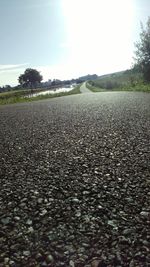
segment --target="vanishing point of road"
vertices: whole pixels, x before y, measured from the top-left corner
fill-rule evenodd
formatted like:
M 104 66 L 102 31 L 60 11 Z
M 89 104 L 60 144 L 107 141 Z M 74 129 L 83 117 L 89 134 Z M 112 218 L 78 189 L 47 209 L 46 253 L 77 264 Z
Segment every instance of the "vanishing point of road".
M 98 267 L 117 266 L 148 266 L 149 245 L 150 237 L 148 233 L 150 220 L 149 215 L 150 184 L 149 175 L 150 107 L 150 94 L 129 92 L 105 92 L 101 93 L 88 93 L 63 97 L 42 101 L 4 106 L 0 106 L 0 253 L 0 266 L 13 266 L 17 267 L 30 266 Z

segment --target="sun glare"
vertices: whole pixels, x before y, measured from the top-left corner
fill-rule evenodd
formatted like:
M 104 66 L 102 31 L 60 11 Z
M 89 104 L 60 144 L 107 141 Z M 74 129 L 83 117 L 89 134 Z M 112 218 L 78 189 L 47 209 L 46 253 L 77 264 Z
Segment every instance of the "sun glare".
M 76 64 L 80 60 L 88 61 L 96 67 L 98 65 L 97 61 L 103 62 L 103 65 L 106 69 L 108 64 L 107 60 L 117 67 L 119 67 L 120 61 L 127 58 L 129 58 L 130 61 L 131 51 L 127 51 L 128 44 L 131 40 L 131 36 L 134 18 L 134 13 L 133 2 L 130 0 L 63 0 L 63 10 L 65 23 L 67 31 L 67 41 L 70 48 L 70 60 Z

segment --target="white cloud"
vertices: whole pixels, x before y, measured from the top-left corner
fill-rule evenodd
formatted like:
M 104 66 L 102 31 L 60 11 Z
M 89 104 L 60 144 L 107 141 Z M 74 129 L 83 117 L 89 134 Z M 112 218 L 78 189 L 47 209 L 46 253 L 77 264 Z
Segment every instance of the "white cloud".
M 17 70 L 21 68 L 21 69 L 26 66 L 30 64 L 28 63 L 24 63 L 22 64 L 16 64 L 12 65 L 10 64 L 0 65 L 0 72 L 4 72 L 9 71 L 7 72 L 13 71 L 17 69 Z
M 29 65 L 29 63 L 25 63 L 21 64 L 10 64 L 0 65 L 0 86 L 4 86 L 4 85 L 8 84 L 12 86 L 14 86 L 18 84 L 18 78 L 21 73 L 23 73 L 27 65 Z

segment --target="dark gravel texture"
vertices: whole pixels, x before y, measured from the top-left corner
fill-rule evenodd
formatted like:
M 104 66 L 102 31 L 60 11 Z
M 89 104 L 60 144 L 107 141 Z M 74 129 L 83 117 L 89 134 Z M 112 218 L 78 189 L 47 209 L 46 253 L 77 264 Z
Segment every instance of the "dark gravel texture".
M 150 266 L 149 255 L 150 227 L 150 184 L 148 164 L 149 160 L 150 122 L 150 94 L 142 93 L 114 92 L 110 93 L 99 93 L 70 96 L 38 102 L 0 107 L 0 240 L 0 266 L 29 267 L 33 266 L 74 267 L 96 267 L 127 266 L 131 267 Z

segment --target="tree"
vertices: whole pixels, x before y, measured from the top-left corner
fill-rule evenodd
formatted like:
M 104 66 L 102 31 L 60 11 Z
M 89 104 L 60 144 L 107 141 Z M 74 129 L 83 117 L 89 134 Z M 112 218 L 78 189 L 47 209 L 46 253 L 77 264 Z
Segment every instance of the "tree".
M 37 70 L 35 69 L 34 69 L 29 68 L 25 70 L 24 74 L 21 74 L 18 79 L 19 83 L 24 87 L 29 87 L 33 88 L 36 87 L 37 84 L 41 82 L 43 78 Z
M 150 82 L 150 17 L 149 17 L 146 25 L 146 29 L 144 29 L 142 22 L 141 25 L 141 30 L 140 37 L 140 41 L 135 44 L 137 51 L 136 49 L 135 55 L 136 53 L 135 64 L 135 68 L 139 69 L 143 74 L 143 76 L 145 81 Z

